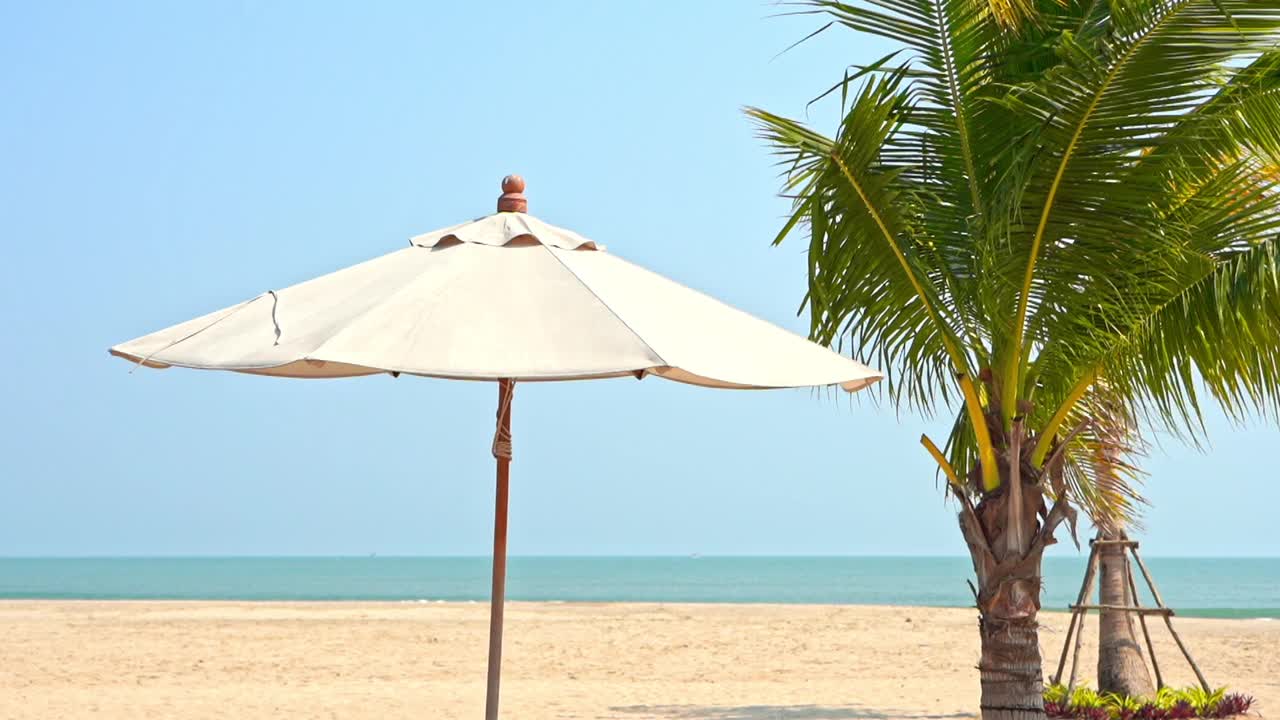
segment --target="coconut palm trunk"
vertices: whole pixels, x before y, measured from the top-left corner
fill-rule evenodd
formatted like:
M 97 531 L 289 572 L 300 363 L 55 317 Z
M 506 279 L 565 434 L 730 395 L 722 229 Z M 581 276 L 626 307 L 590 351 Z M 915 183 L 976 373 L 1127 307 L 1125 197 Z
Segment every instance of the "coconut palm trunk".
M 1043 678 L 1037 626 L 1037 614 L 1039 609 L 1040 549 L 1032 551 L 1028 543 L 1015 538 L 1007 523 L 999 521 L 998 515 L 1009 515 L 1008 498 L 1000 497 L 986 501 L 1006 506 L 1001 513 L 990 513 L 982 504 L 978 508 L 978 516 L 990 515 L 995 527 L 982 527 L 983 534 L 994 538 L 994 548 L 1011 545 L 996 565 L 980 569 L 985 554 L 981 549 L 973 556 L 979 579 L 977 603 L 979 609 L 981 710 L 984 720 L 1017 720 L 1043 717 Z M 1028 511 L 1024 509 L 1013 511 L 1022 514 L 1020 521 L 1033 528 L 1038 520 L 1035 510 Z M 967 530 L 962 516 L 962 531 Z
M 983 720 L 1020 720 L 1044 717 L 1041 660 L 1035 614 L 1014 620 L 1001 619 L 984 613 L 980 619 L 981 649 L 980 659 L 981 711 Z
M 1133 614 L 1102 609 L 1100 613 L 1099 628 L 1098 689 L 1103 692 L 1112 692 L 1128 696 L 1154 697 L 1155 691 L 1136 632 Z M 1103 605 L 1131 606 L 1135 604 L 1129 581 L 1131 570 L 1125 546 L 1104 544 L 1098 548 L 1100 568 L 1099 602 Z M 1123 533 L 1113 531 L 1100 534 L 1104 540 L 1120 540 Z
M 1063 501 L 1047 509 L 1039 474 L 1022 449 L 1031 447 L 1020 420 L 1012 427 L 1011 442 L 1000 465 L 1001 484 L 997 490 L 986 494 L 975 507 L 963 495 L 959 526 L 968 545 L 978 581 L 975 601 L 979 611 L 981 708 L 983 720 L 1015 720 L 1044 717 L 1042 662 L 1039 645 L 1037 615 L 1040 608 L 1041 562 L 1045 547 L 1053 542 L 1053 530 L 1064 519 L 1074 522 L 1074 514 Z

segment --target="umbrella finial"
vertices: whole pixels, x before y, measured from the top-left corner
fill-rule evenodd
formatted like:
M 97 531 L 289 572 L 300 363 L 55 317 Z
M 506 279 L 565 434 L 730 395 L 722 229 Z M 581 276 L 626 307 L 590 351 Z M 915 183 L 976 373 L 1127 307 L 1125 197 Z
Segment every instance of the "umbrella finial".
M 503 193 L 498 200 L 497 207 L 498 212 L 527 212 L 527 200 L 523 194 L 525 187 L 525 181 L 520 175 L 512 174 L 503 178 L 501 186 Z

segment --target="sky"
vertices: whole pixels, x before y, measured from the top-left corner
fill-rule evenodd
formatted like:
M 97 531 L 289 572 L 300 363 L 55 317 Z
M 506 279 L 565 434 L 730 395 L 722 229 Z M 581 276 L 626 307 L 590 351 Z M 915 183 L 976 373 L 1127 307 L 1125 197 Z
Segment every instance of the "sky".
M 802 334 L 808 322 L 796 314 L 805 286 L 804 243 L 769 245 L 787 209 L 773 160 L 740 110 L 749 104 L 796 117 L 851 64 L 877 59 L 890 48 L 845 31 L 781 52 L 821 23 L 813 17 L 778 17 L 775 4 L 707 1 L 695 3 L 235 3 L 1 3 L 0 17 L 0 343 L 0 555 L 484 555 L 492 545 L 494 385 L 414 378 L 299 381 L 184 370 L 137 370 L 105 353 L 109 345 L 405 246 L 407 237 L 492 212 L 503 174 L 524 174 L 532 214 L 606 243 L 610 251 Z M 824 391 L 727 392 L 649 379 L 520 385 L 515 398 L 509 551 L 514 555 L 705 554 L 960 555 L 964 545 L 919 435 L 945 439 L 946 419 L 900 414 L 865 393 L 852 398 Z M 1236 428 L 1212 414 L 1210 451 L 1202 454 L 1165 439 L 1150 457 L 1144 554 L 1181 556 L 1280 555 L 1274 519 L 1280 488 L 1270 455 L 1280 431 L 1262 423 Z M 810 108 L 813 123 L 830 130 L 838 107 Z M 1053 553 L 1076 553 L 1066 537 Z

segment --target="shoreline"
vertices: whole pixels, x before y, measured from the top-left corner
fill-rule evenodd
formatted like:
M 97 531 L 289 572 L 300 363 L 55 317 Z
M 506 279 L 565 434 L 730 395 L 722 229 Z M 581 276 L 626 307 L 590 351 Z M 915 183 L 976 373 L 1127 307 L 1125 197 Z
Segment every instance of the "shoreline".
M 101 603 L 223 605 L 319 605 L 354 606 L 358 605 L 381 606 L 461 606 L 488 605 L 488 599 L 312 598 L 112 597 L 73 597 L 44 596 L 40 597 L 0 597 L 0 605 L 26 603 Z M 741 601 L 659 600 L 570 600 L 550 599 L 518 600 L 508 599 L 505 606 L 529 605 L 602 607 L 613 606 L 664 606 L 789 608 L 852 608 L 908 610 L 944 610 L 953 611 L 974 610 L 974 606 L 946 605 Z M 1173 617 L 1184 620 L 1260 621 L 1265 622 L 1280 620 L 1280 608 L 1175 608 Z M 1065 608 L 1049 607 L 1040 609 L 1039 614 L 1067 615 L 1070 611 Z M 1262 612 L 1271 614 L 1249 615 L 1235 615 L 1234 612 Z
M 483 708 L 488 602 L 131 600 L 34 600 L 0 599 L 0 715 L 17 720 L 44 718 L 225 717 L 472 718 Z M 969 718 L 976 713 L 978 640 L 975 609 L 874 605 L 540 602 L 514 601 L 508 604 L 503 684 L 503 711 L 511 717 L 641 720 L 767 720 L 799 718 Z M 1261 715 L 1280 710 L 1280 622 L 1175 617 L 1175 624 L 1211 683 L 1255 696 Z M 1152 628 L 1165 680 L 1179 686 L 1195 683 L 1166 630 Z M 1043 612 L 1041 638 L 1046 674 L 1054 671 L 1069 614 Z M 1080 674 L 1091 678 L 1096 660 L 1096 619 L 1086 631 Z

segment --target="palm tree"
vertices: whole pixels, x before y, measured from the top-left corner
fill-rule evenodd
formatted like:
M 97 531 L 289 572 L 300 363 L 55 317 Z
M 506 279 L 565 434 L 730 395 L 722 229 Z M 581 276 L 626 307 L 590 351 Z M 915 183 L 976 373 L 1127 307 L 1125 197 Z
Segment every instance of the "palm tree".
M 983 718 L 1042 718 L 1042 669 L 1037 633 L 1041 555 L 1064 520 L 1074 524 L 1073 504 L 1090 512 L 1132 499 L 1121 475 L 1098 472 L 1099 459 L 1115 453 L 1112 417 L 1197 440 L 1203 433 L 1200 404 L 1211 399 L 1239 419 L 1256 407 L 1280 412 L 1280 196 L 1274 185 L 1280 161 L 1280 5 L 1274 0 L 866 0 L 860 5 L 814 0 L 797 12 L 826 14 L 827 24 L 890 39 L 900 51 L 850 71 L 828 92 L 842 97 L 842 121 L 832 137 L 760 108 L 748 110 L 784 164 L 784 190 L 795 210 L 776 240 L 807 230 L 810 285 L 805 299 L 813 338 L 839 349 L 847 342 L 888 372 L 885 396 L 901 409 L 957 413 L 944 448 L 922 436 L 959 504 L 960 528 L 973 560 L 981 642 L 980 678 Z

